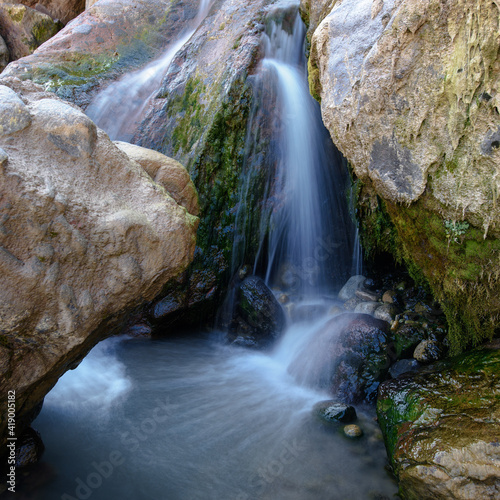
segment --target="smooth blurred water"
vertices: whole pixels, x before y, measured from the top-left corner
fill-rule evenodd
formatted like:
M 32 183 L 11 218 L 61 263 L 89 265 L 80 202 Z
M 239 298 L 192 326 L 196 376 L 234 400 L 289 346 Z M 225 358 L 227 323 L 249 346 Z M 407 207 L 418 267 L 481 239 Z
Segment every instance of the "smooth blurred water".
M 86 114 L 101 128 L 106 131 L 112 140 L 131 141 L 137 130 L 144 116 L 148 104 L 160 87 L 162 80 L 175 56 L 189 40 L 207 15 L 212 0 L 201 0 L 197 16 L 190 25 L 168 48 L 160 57 L 154 60 L 141 69 L 125 75 L 120 79 L 112 83 L 96 95 L 86 110 Z
M 359 422 L 366 435 L 358 441 L 352 441 L 342 435 L 342 426 L 327 428 L 311 415 L 312 404 L 328 397 L 324 394 L 299 386 L 287 370 L 288 359 L 278 345 L 275 353 L 267 354 L 219 345 L 205 336 L 157 341 L 121 338 L 108 340 L 98 346 L 75 371 L 64 376 L 49 395 L 34 427 L 41 432 L 47 449 L 37 472 L 31 474 L 37 488 L 21 497 L 42 500 L 82 498 L 90 491 L 90 499 L 171 500 L 201 499 L 228 500 L 267 499 L 271 500 L 366 499 L 391 498 L 396 492 L 396 486 L 384 469 L 386 459 L 385 450 L 371 412 L 358 408 Z

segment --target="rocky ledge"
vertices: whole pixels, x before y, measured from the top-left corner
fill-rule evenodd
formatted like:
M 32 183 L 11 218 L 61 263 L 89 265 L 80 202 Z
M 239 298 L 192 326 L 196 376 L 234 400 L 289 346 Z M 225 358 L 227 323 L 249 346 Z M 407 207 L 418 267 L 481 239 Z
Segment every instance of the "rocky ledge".
M 196 194 L 186 172 L 175 161 L 174 170 L 180 183 L 172 188 L 173 197 L 166 190 L 175 179 L 165 179 L 166 168 L 148 166 L 156 181 L 140 165 L 142 148 L 134 148 L 132 159 L 120 149 L 77 107 L 61 100 L 32 83 L 8 78 L 0 81 L 0 352 L 1 392 L 16 391 L 16 434 L 20 435 L 46 394 L 65 371 L 74 367 L 98 341 L 115 332 L 123 323 L 130 312 L 153 298 L 169 280 L 184 271 L 193 258 L 198 219 L 187 210 L 197 211 Z M 7 397 L 0 402 L 0 436 L 6 437 Z M 156 162 L 163 155 L 152 153 Z
M 415 374 L 407 374 L 399 378 L 385 382 L 380 386 L 377 407 L 378 419 L 383 432 L 390 461 L 399 480 L 401 497 L 411 500 L 430 498 L 438 500 L 452 499 L 492 499 L 500 497 L 500 340 L 481 349 L 437 363 Z

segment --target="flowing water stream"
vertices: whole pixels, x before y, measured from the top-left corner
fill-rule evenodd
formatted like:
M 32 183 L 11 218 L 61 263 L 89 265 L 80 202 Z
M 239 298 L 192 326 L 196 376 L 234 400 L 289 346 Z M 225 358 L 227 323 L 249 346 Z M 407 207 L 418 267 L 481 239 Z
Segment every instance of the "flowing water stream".
M 315 359 L 305 360 L 303 373 L 291 370 L 329 316 L 318 315 L 314 321 L 292 323 L 272 352 L 262 353 L 219 343 L 219 332 L 156 340 L 121 337 L 101 342 L 74 371 L 65 374 L 46 398 L 44 407 L 34 426 L 42 435 L 47 449 L 37 472 L 33 473 L 23 495 L 38 500 L 110 499 L 139 500 L 340 500 L 387 499 L 396 494 L 397 486 L 385 470 L 386 454 L 372 408 L 357 407 L 358 421 L 365 435 L 354 442 L 343 435 L 341 425 L 325 425 L 310 412 L 314 404 L 330 396 L 303 384 Z M 341 189 L 332 197 L 332 188 L 340 178 L 327 174 L 332 168 L 326 133 L 321 125 L 318 107 L 309 97 L 303 55 L 304 27 L 293 6 L 291 28 L 283 29 L 281 21 L 272 21 L 263 37 L 265 56 L 258 79 L 276 82 L 278 134 L 274 141 L 280 145 L 274 155 L 279 161 L 271 182 L 268 178 L 264 192 L 282 202 L 263 218 L 271 231 L 267 240 L 262 230 L 259 260 L 264 262 L 265 277 L 271 285 L 286 264 L 301 274 L 301 302 L 324 300 L 329 287 L 335 290 L 351 269 L 353 248 L 348 213 L 339 200 Z M 132 87 L 138 96 L 141 80 L 149 80 L 144 71 L 163 75 L 176 50 L 192 36 L 187 32 L 169 52 L 149 67 L 118 82 L 114 89 Z M 114 93 L 105 91 L 95 102 L 96 108 L 121 106 L 118 101 L 108 104 Z M 126 139 L 121 130 L 106 128 L 114 138 Z M 139 106 L 131 111 L 134 121 L 145 101 L 141 96 Z M 242 202 L 250 187 L 242 185 Z M 304 278 L 305 268 L 318 270 Z M 148 100 L 155 89 L 144 92 Z M 200 7 L 200 19 L 207 5 Z M 243 259 L 244 252 L 234 252 Z

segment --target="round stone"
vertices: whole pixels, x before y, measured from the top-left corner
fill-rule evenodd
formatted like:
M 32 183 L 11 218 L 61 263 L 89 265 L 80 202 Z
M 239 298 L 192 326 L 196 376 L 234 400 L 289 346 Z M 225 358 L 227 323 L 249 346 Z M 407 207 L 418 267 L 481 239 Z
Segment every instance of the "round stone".
M 362 436 L 363 435 L 363 431 L 362 430 L 359 426 L 354 424 L 349 424 L 351 425 L 346 425 L 343 430 L 345 435 L 350 438 L 358 438 Z

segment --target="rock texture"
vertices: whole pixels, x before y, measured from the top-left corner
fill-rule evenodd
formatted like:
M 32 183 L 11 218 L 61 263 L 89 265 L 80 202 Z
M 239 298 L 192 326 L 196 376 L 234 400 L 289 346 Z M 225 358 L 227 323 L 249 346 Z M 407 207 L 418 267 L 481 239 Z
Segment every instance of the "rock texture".
M 59 20 L 63 23 L 66 24 L 85 10 L 85 0 L 20 0 L 15 3 L 20 3 L 49 15 L 55 20 Z M 1 4 L 3 0 L 0 0 Z
M 437 364 L 415 375 L 407 375 L 380 385 L 377 413 L 393 468 L 399 479 L 401 498 L 412 500 L 430 498 L 438 500 L 495 499 L 500 497 L 500 341 L 481 349 Z
M 302 11 L 310 20 L 311 44 L 309 64 L 311 91 L 321 102 L 323 119 L 335 143 L 349 160 L 359 181 L 360 198 L 366 205 L 365 216 L 375 213 L 378 223 L 371 226 L 384 250 L 391 250 L 421 270 L 443 304 L 448 319 L 454 351 L 491 335 L 500 311 L 500 258 L 500 205 L 496 202 L 500 185 L 500 124 L 499 111 L 500 59 L 498 53 L 499 6 L 484 0 L 422 0 L 349 0 L 329 2 L 318 0 L 303 0 Z M 384 220 L 395 225 L 395 232 L 384 231 Z
M 10 57 L 8 49 L 8 48 L 3 38 L 3 37 L 0 36 L 0 74 L 8 64 Z
M 61 29 L 62 25 L 54 20 L 47 14 L 18 3 L 0 3 L 0 34 L 5 41 L 9 50 L 11 60 L 15 60 L 30 54 L 42 44 L 52 37 Z
M 192 260 L 198 219 L 177 203 L 159 183 L 155 182 L 145 170 L 111 142 L 80 109 L 55 97 L 32 83 L 9 78 L 0 80 L 0 351 L 1 394 L 16 390 L 17 433 L 21 433 L 45 395 L 65 371 L 75 366 L 94 344 L 120 327 L 130 311 L 153 299 L 167 281 L 181 273 Z M 0 404 L 0 436 L 6 437 L 6 397 Z

